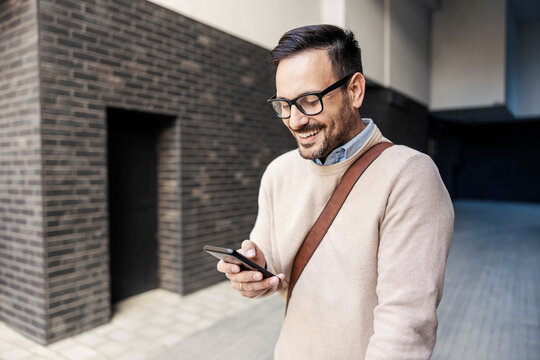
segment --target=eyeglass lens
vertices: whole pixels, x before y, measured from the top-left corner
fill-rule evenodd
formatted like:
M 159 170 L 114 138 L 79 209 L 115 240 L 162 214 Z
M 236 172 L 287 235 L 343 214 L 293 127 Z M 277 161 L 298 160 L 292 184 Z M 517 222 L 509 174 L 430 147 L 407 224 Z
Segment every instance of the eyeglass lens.
M 322 110 L 322 104 L 320 98 L 316 95 L 310 94 L 297 98 L 295 104 L 300 111 L 306 115 L 314 115 L 320 113 Z M 286 118 L 290 116 L 291 110 L 289 103 L 287 101 L 279 100 L 275 100 L 270 103 L 278 116 Z

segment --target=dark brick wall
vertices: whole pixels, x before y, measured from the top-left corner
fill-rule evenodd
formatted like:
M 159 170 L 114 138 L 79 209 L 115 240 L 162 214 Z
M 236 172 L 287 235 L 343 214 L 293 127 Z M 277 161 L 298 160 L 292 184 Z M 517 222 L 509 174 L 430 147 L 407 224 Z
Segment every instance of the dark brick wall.
M 215 260 L 203 254 L 201 248 L 204 243 L 236 246 L 248 235 L 256 216 L 258 182 L 266 164 L 278 154 L 294 146 L 285 128 L 274 118 L 264 101 L 273 91 L 273 76 L 267 62 L 268 51 L 145 1 L 95 1 L 41 0 L 39 5 L 42 112 L 44 211 L 44 233 L 48 299 L 46 341 L 53 341 L 106 322 L 110 315 L 108 260 L 107 175 L 106 152 L 106 108 L 116 108 L 168 115 L 176 119 L 159 136 L 159 264 L 160 286 L 184 294 L 191 292 L 223 279 L 215 270 Z
M 0 46 L 2 77 L 0 92 L 1 131 L 0 214 L 1 277 L 2 315 L 9 324 L 42 343 L 49 343 L 107 322 L 111 315 L 108 241 L 107 136 L 107 109 L 119 109 L 166 116 L 170 119 L 161 129 L 158 138 L 158 202 L 159 286 L 186 295 L 225 278 L 215 271 L 216 260 L 200 250 L 205 243 L 235 247 L 248 236 L 256 217 L 259 180 L 266 165 L 280 153 L 295 147 L 294 141 L 280 121 L 274 117 L 264 100 L 274 92 L 273 72 L 267 62 L 268 51 L 143 0 L 125 1 L 99 0 L 93 1 L 51 0 L 28 1 L 1 1 L 3 37 L 9 37 Z M 369 88 L 362 112 L 362 116 L 371 116 L 389 139 L 426 151 L 426 110 L 421 106 L 385 89 Z
M 33 0 L 24 1 L 0 1 L 0 320 L 37 341 L 42 342 L 45 334 L 45 309 L 47 301 L 44 286 L 44 281 L 42 205 L 40 119 L 38 59 L 38 42 L 37 3 Z

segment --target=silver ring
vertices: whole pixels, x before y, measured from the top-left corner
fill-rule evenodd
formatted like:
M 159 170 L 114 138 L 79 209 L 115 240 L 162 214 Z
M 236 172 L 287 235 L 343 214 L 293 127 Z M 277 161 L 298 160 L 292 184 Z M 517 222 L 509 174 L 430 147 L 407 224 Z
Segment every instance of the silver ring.
M 241 291 L 245 291 L 243 288 L 243 284 L 244 283 L 240 282 L 240 286 L 239 287 Z

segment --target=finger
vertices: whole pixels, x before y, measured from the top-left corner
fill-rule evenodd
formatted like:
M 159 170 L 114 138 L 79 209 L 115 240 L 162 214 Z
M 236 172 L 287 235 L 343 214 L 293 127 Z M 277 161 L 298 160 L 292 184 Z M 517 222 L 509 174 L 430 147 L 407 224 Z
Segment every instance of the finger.
M 260 284 L 256 283 L 231 282 L 233 288 L 241 293 L 241 295 L 249 297 L 260 295 L 269 289 L 268 287 L 261 287 Z
M 251 258 L 255 257 L 257 253 L 257 248 L 255 244 L 252 241 L 248 240 L 244 240 L 242 243 L 241 249 L 244 256 Z
M 242 292 L 250 293 L 251 292 L 255 292 L 259 293 L 275 287 L 280 284 L 280 277 L 274 275 L 274 277 L 263 279 L 265 280 L 248 282 L 240 281 L 233 281 L 232 284 L 233 288 Z
M 220 260 L 217 264 L 217 270 L 220 272 L 227 274 L 235 274 L 240 273 L 240 269 L 241 270 L 239 266 L 235 264 L 228 263 L 222 260 Z
M 234 273 L 226 273 L 227 278 L 231 280 L 231 281 L 248 283 L 249 282 L 255 282 L 260 281 L 264 278 L 263 277 L 261 273 L 257 271 L 240 271 L 242 272 Z

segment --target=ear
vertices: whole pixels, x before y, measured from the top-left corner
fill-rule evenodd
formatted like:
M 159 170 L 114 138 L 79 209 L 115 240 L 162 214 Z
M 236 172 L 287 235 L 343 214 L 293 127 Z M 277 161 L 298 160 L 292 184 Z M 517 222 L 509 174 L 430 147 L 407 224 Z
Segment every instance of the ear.
M 350 81 L 348 87 L 348 91 L 350 103 L 354 108 L 359 109 L 362 105 L 364 97 L 365 91 L 365 79 L 361 73 L 357 72 L 353 76 Z

